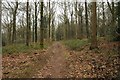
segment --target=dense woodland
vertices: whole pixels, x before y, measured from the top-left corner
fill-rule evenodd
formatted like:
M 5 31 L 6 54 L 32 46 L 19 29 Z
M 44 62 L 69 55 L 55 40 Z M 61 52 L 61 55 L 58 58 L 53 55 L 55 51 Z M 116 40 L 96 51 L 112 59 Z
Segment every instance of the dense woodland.
M 6 0 L 1 3 L 2 16 L 1 21 L 2 44 L 3 52 L 3 78 L 24 77 L 42 77 L 57 77 L 69 77 L 92 78 L 101 78 L 99 77 L 107 78 L 112 77 L 114 78 L 120 76 L 119 68 L 120 64 L 119 56 L 120 42 L 119 44 L 120 38 L 120 2 L 115 2 L 114 0 L 110 0 L 98 2 L 89 2 L 85 0 L 85 2 L 75 1 L 70 1 L 64 0 L 63 2 L 55 1 L 50 0 L 46 1 L 43 0 L 34 2 L 27 0 L 27 2 L 19 2 L 19 0 L 15 2 L 11 2 Z M 42 67 L 52 64 L 54 66 L 49 70 L 44 70 Z M 32 64 L 25 67 L 29 61 Z M 89 65 L 94 65 L 94 71 Z M 66 69 L 61 75 L 60 71 L 65 69 Z M 60 63 L 66 66 L 61 66 L 57 63 Z M 24 67 L 28 70 L 25 70 L 21 67 Z M 36 69 L 32 70 L 33 67 L 36 67 Z M 77 65 L 78 67 L 74 66 L 73 70 L 73 65 Z M 34 74 L 36 75 L 30 75 L 30 73 Z M 83 67 L 79 70 L 80 66 Z M 22 70 L 21 73 L 18 69 Z M 49 57 L 53 55 L 53 58 Z M 56 59 L 60 57 L 60 60 Z M 67 69 L 69 65 L 70 69 Z M 52 70 L 56 70 L 53 73 Z M 46 74 L 50 72 L 52 74 Z M 65 59 L 62 58 L 65 56 Z M 30 61 L 33 59 L 33 62 Z M 56 69 L 60 68 L 61 70 Z M 70 67 L 72 63 L 72 67 Z M 47 69 L 50 67 L 46 67 Z M 56 60 L 56 62 L 53 61 Z M 76 71 L 78 72 L 73 72 Z M 37 75 L 40 74 L 42 75 Z
M 3 28 L 2 27 L 3 41 L 3 45 L 7 45 L 16 43 L 23 43 L 27 45 L 28 46 L 33 42 L 41 42 L 42 40 L 41 41 L 42 38 L 46 41 L 64 40 L 71 39 L 79 39 L 90 38 L 92 39 L 94 35 L 93 43 L 97 41 L 95 39 L 98 37 L 107 37 L 110 39 L 116 37 L 113 35 L 116 35 L 115 30 L 118 26 L 116 25 L 118 24 L 117 19 L 117 3 L 111 2 L 113 3 L 108 2 L 104 2 L 94 3 L 95 4 L 88 2 L 90 3 L 84 2 L 86 3 L 80 2 L 55 2 L 50 2 L 50 1 L 46 3 L 34 2 L 29 2 L 25 3 L 19 2 L 11 2 L 5 1 L 1 4 L 3 4 L 2 8 L 3 12 L 2 15 L 3 16 L 2 20 L 2 24 Z M 56 11 L 59 9 L 61 11 Z M 43 8 L 42 6 L 43 4 Z

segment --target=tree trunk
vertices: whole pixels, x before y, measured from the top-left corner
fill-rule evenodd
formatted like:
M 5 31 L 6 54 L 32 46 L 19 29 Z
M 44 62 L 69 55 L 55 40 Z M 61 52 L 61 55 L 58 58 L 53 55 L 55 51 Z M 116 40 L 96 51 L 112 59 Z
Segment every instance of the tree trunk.
M 107 3 L 112 15 L 111 26 L 111 30 L 112 34 L 114 31 L 113 32 L 115 25 L 115 12 L 114 7 L 115 9 L 114 4 L 114 0 L 112 0 L 112 7 L 111 7 L 109 2 L 108 1 L 108 0 L 107 1 Z M 114 36 L 115 35 L 113 35 L 113 36 Z
M 51 12 L 50 7 L 50 0 L 49 1 L 49 21 L 48 30 L 49 42 L 51 39 L 51 25 L 50 27 L 51 19 L 51 15 L 50 10 Z
M 8 25 L 8 44 L 11 44 L 11 34 L 12 28 L 11 30 L 11 25 Z
M 79 26 L 77 31 L 78 33 L 76 34 L 80 34 L 78 36 L 79 39 L 82 39 L 83 35 L 83 29 L 82 16 L 82 12 L 81 7 L 79 2 L 79 7 L 78 20 Z
M 70 31 L 71 29 L 70 34 L 70 38 L 74 38 L 74 32 L 75 34 L 74 30 L 75 32 L 73 25 L 74 24 L 73 19 L 73 10 L 72 8 L 71 17 L 71 24 Z
M 67 26 L 68 28 L 67 24 L 68 20 L 67 22 L 67 11 L 66 0 L 64 3 L 64 29 L 65 27 L 64 32 L 64 39 L 66 40 L 68 37 L 68 33 L 67 35 L 68 31 Z
M 32 31 L 32 42 L 36 41 L 35 40 L 35 28 L 34 21 L 35 23 L 34 16 L 35 15 L 31 15 L 33 16 L 33 20 Z
M 104 2 L 102 2 L 103 15 L 103 19 L 102 26 L 102 33 L 101 37 L 104 37 L 105 35 L 105 17 L 104 6 Z
M 2 21 L 1 23 L 2 15 L 2 0 L 0 0 L 0 60 L 1 58 L 0 65 L 0 72 L 2 72 L 2 36 L 1 29 L 1 25 Z M 2 73 L 0 73 L 0 77 L 2 80 Z
M 75 19 L 76 27 L 75 25 L 76 32 L 75 30 L 76 35 L 75 33 L 76 36 L 76 40 L 78 35 L 77 32 L 78 28 L 77 19 L 78 19 L 77 12 L 77 0 L 75 3 Z
M 1 25 L 2 13 L 2 0 L 0 0 L 0 53 L 2 53 L 2 36 L 1 29 Z M 1 74 L 0 76 L 1 78 Z
M 114 0 L 112 0 L 112 13 L 113 11 L 112 16 L 112 20 L 113 18 L 112 22 L 112 26 L 114 29 L 115 25 L 115 15 L 114 11 L 115 13 L 114 6 Z
M 35 2 L 35 42 L 37 42 L 37 2 Z
M 118 26 L 120 29 L 120 0 L 118 3 Z
M 43 5 L 43 0 L 41 0 L 41 17 L 40 15 L 41 19 L 40 30 L 40 45 L 43 50 L 44 46 L 43 43 L 44 41 L 44 34 L 43 36 L 44 32 L 43 21 L 43 9 L 44 3 Z
M 31 42 L 31 10 L 32 9 L 28 8 L 28 20 L 29 22 L 28 26 L 29 26 L 28 32 L 29 36 L 28 34 L 29 38 L 29 42 Z
M 22 15 L 22 25 L 21 23 L 22 27 L 23 32 L 22 30 L 22 36 L 23 42 L 25 42 L 25 38 L 26 32 L 25 34 L 26 31 L 24 23 L 24 12 Z
M 87 7 L 87 0 L 86 0 L 85 5 L 85 16 L 86 24 L 86 28 L 87 38 L 89 38 L 89 34 L 88 21 L 88 14 L 87 10 L 88 12 Z
M 97 29 L 98 27 L 97 31 L 101 37 L 102 31 L 101 33 L 100 21 L 99 19 L 100 15 L 100 6 L 98 6 L 97 13 Z
M 97 21 L 96 8 L 96 2 L 92 2 L 92 10 L 91 23 L 92 21 L 91 28 L 92 33 L 91 38 L 91 44 L 90 49 L 94 49 L 97 48 L 97 22 L 95 21 Z
M 55 28 L 54 23 L 54 18 L 52 21 L 52 41 L 55 41 L 55 34 L 54 36 L 55 32 Z
M 118 30 L 117 30 L 119 33 L 118 42 L 119 40 L 118 46 L 118 50 L 119 58 L 120 60 L 120 0 L 118 3 L 117 14 L 118 12 Z M 119 70 L 118 76 L 118 80 L 120 79 L 120 67 L 119 69 L 118 72 Z
M 12 43 L 15 43 L 16 39 L 16 17 L 18 6 L 18 2 L 16 2 L 15 10 L 13 12 L 13 30 L 12 39 Z
M 29 1 L 27 0 L 27 5 L 26 9 L 27 7 L 26 11 L 27 9 L 26 14 L 27 25 L 26 32 L 26 46 L 29 46 Z

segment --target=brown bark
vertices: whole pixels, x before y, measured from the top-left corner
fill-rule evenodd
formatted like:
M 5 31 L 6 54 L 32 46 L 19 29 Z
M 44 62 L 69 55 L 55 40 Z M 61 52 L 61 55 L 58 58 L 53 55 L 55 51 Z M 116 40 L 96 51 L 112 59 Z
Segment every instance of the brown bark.
M 44 34 L 43 21 L 43 9 L 44 3 L 43 5 L 43 0 L 41 2 L 41 17 L 40 15 L 41 19 L 40 30 L 40 45 L 43 50 L 44 46 L 43 44 L 44 42 L 44 35 L 42 34 Z
M 26 14 L 27 25 L 26 32 L 26 46 L 29 46 L 29 2 L 27 1 Z
M 73 17 L 73 10 L 72 8 L 71 15 L 71 24 L 70 28 L 71 32 L 70 30 L 70 36 L 71 34 L 70 38 L 75 38 L 74 33 L 75 33 L 74 30 L 75 32 L 73 25 L 74 24 Z
M 50 26 L 51 20 L 51 14 L 50 10 L 51 12 L 50 7 L 51 7 L 50 4 L 50 0 L 49 1 L 49 21 L 48 30 L 49 42 L 51 39 L 51 24 Z
M 18 2 L 16 2 L 16 4 L 15 8 L 13 12 L 13 28 L 12 39 L 12 43 L 15 43 L 16 39 L 16 17 L 18 6 Z
M 35 15 L 32 15 L 33 19 L 32 31 L 32 42 L 36 41 L 35 40 L 35 26 L 34 21 L 35 23 L 34 16 Z
M 104 2 L 102 2 L 103 15 L 103 19 L 102 26 L 102 33 L 101 37 L 104 37 L 105 35 L 105 17 L 104 6 Z
M 64 3 L 64 24 L 65 22 L 64 29 L 64 39 L 66 40 L 68 36 L 68 35 L 67 32 L 68 34 L 68 30 L 67 27 L 68 29 L 67 22 L 68 24 L 67 17 L 67 11 L 66 0 Z
M 115 21 L 115 12 L 114 7 L 115 9 L 114 4 L 114 0 L 112 0 L 112 7 L 111 7 L 109 2 L 108 1 L 108 0 L 107 1 L 107 3 L 112 15 L 112 22 L 111 20 L 112 24 L 112 27 L 114 27 Z
M 115 27 L 115 11 L 114 7 L 115 9 L 114 4 L 114 0 L 112 3 L 112 12 L 113 10 L 112 17 L 112 27 Z
M 12 43 L 11 42 L 11 33 L 12 29 L 10 25 L 8 27 L 8 44 Z
M 97 48 L 97 22 L 95 21 L 97 21 L 96 8 L 96 2 L 92 2 L 92 10 L 91 23 L 92 23 L 91 26 L 92 35 L 91 36 L 91 44 L 90 49 L 94 49 Z
M 76 31 L 75 30 L 76 40 L 78 35 L 77 33 L 78 27 L 77 21 L 78 23 L 77 18 L 78 20 L 77 11 L 77 4 L 78 4 L 76 0 L 75 5 L 75 17 L 76 21 L 75 19 L 76 25 L 75 27 Z
M 89 38 L 89 34 L 88 21 L 88 13 L 87 4 L 87 0 L 86 0 L 85 5 L 85 16 L 86 24 L 86 28 L 87 38 Z
M 35 42 L 37 42 L 37 2 L 35 2 Z
M 81 7 L 79 2 L 79 7 L 78 20 L 79 26 L 77 31 L 79 32 L 76 34 L 80 34 L 78 36 L 79 39 L 82 39 L 83 35 L 83 27 L 82 16 L 82 12 Z
M 1 29 L 1 25 L 2 13 L 2 0 L 0 0 L 0 53 L 2 53 L 2 38 Z M 0 77 L 2 76 L 1 74 Z
M 28 34 L 29 38 L 29 42 L 31 42 L 31 8 L 28 7 L 28 17 L 29 25 L 28 23 L 29 29 L 28 27 L 28 32 L 29 36 Z
M 54 23 L 54 18 L 52 21 L 52 41 L 55 41 L 55 34 L 54 36 L 55 32 L 55 28 Z

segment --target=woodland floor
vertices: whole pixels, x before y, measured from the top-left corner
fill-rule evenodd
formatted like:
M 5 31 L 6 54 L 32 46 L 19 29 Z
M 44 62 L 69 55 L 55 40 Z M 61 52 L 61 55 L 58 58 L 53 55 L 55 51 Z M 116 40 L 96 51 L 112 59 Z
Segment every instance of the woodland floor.
M 3 65 L 3 78 L 65 78 L 69 77 L 84 78 L 96 78 L 103 77 L 107 78 L 114 77 L 118 74 L 118 70 L 120 65 L 120 62 L 119 57 L 117 53 L 117 47 L 116 47 L 118 43 L 114 42 L 99 41 L 99 49 L 91 50 L 89 50 L 89 45 L 86 45 L 82 47 L 79 51 L 73 50 L 71 50 L 64 45 L 60 42 L 54 42 L 52 46 L 45 50 L 37 50 L 33 52 L 35 53 L 25 53 L 13 54 L 9 54 L 3 55 L 2 63 Z

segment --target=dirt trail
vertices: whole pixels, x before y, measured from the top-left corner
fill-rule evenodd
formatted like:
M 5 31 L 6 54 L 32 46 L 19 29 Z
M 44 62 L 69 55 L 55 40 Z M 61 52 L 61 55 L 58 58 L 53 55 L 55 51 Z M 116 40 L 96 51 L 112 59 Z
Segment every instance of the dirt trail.
M 89 46 L 83 47 L 85 48 L 80 51 L 77 51 L 68 49 L 63 45 L 59 42 L 54 42 L 48 49 L 40 51 L 36 51 L 36 52 L 30 54 L 26 53 L 17 55 L 7 55 L 3 57 L 3 77 L 6 78 L 28 78 L 67 78 L 67 77 L 70 78 L 70 77 L 75 78 L 95 78 L 115 77 L 118 73 L 118 71 L 120 62 L 119 57 L 115 54 L 112 53 L 116 51 L 112 49 L 114 48 L 114 45 L 103 44 L 103 43 L 99 46 L 99 50 L 89 50 Z
M 54 54 L 51 56 L 51 58 L 46 65 L 45 67 L 44 65 L 44 68 L 42 70 L 38 71 L 37 75 L 35 75 L 36 78 L 36 76 L 40 78 L 45 77 L 43 78 L 47 77 L 48 79 L 48 77 L 53 78 L 61 78 L 65 76 L 65 66 L 66 68 L 65 63 L 65 56 L 67 53 L 66 49 L 65 48 L 61 43 L 57 42 L 56 43 L 51 46 L 53 47 L 51 47 L 47 50 L 47 54 L 48 53 Z

